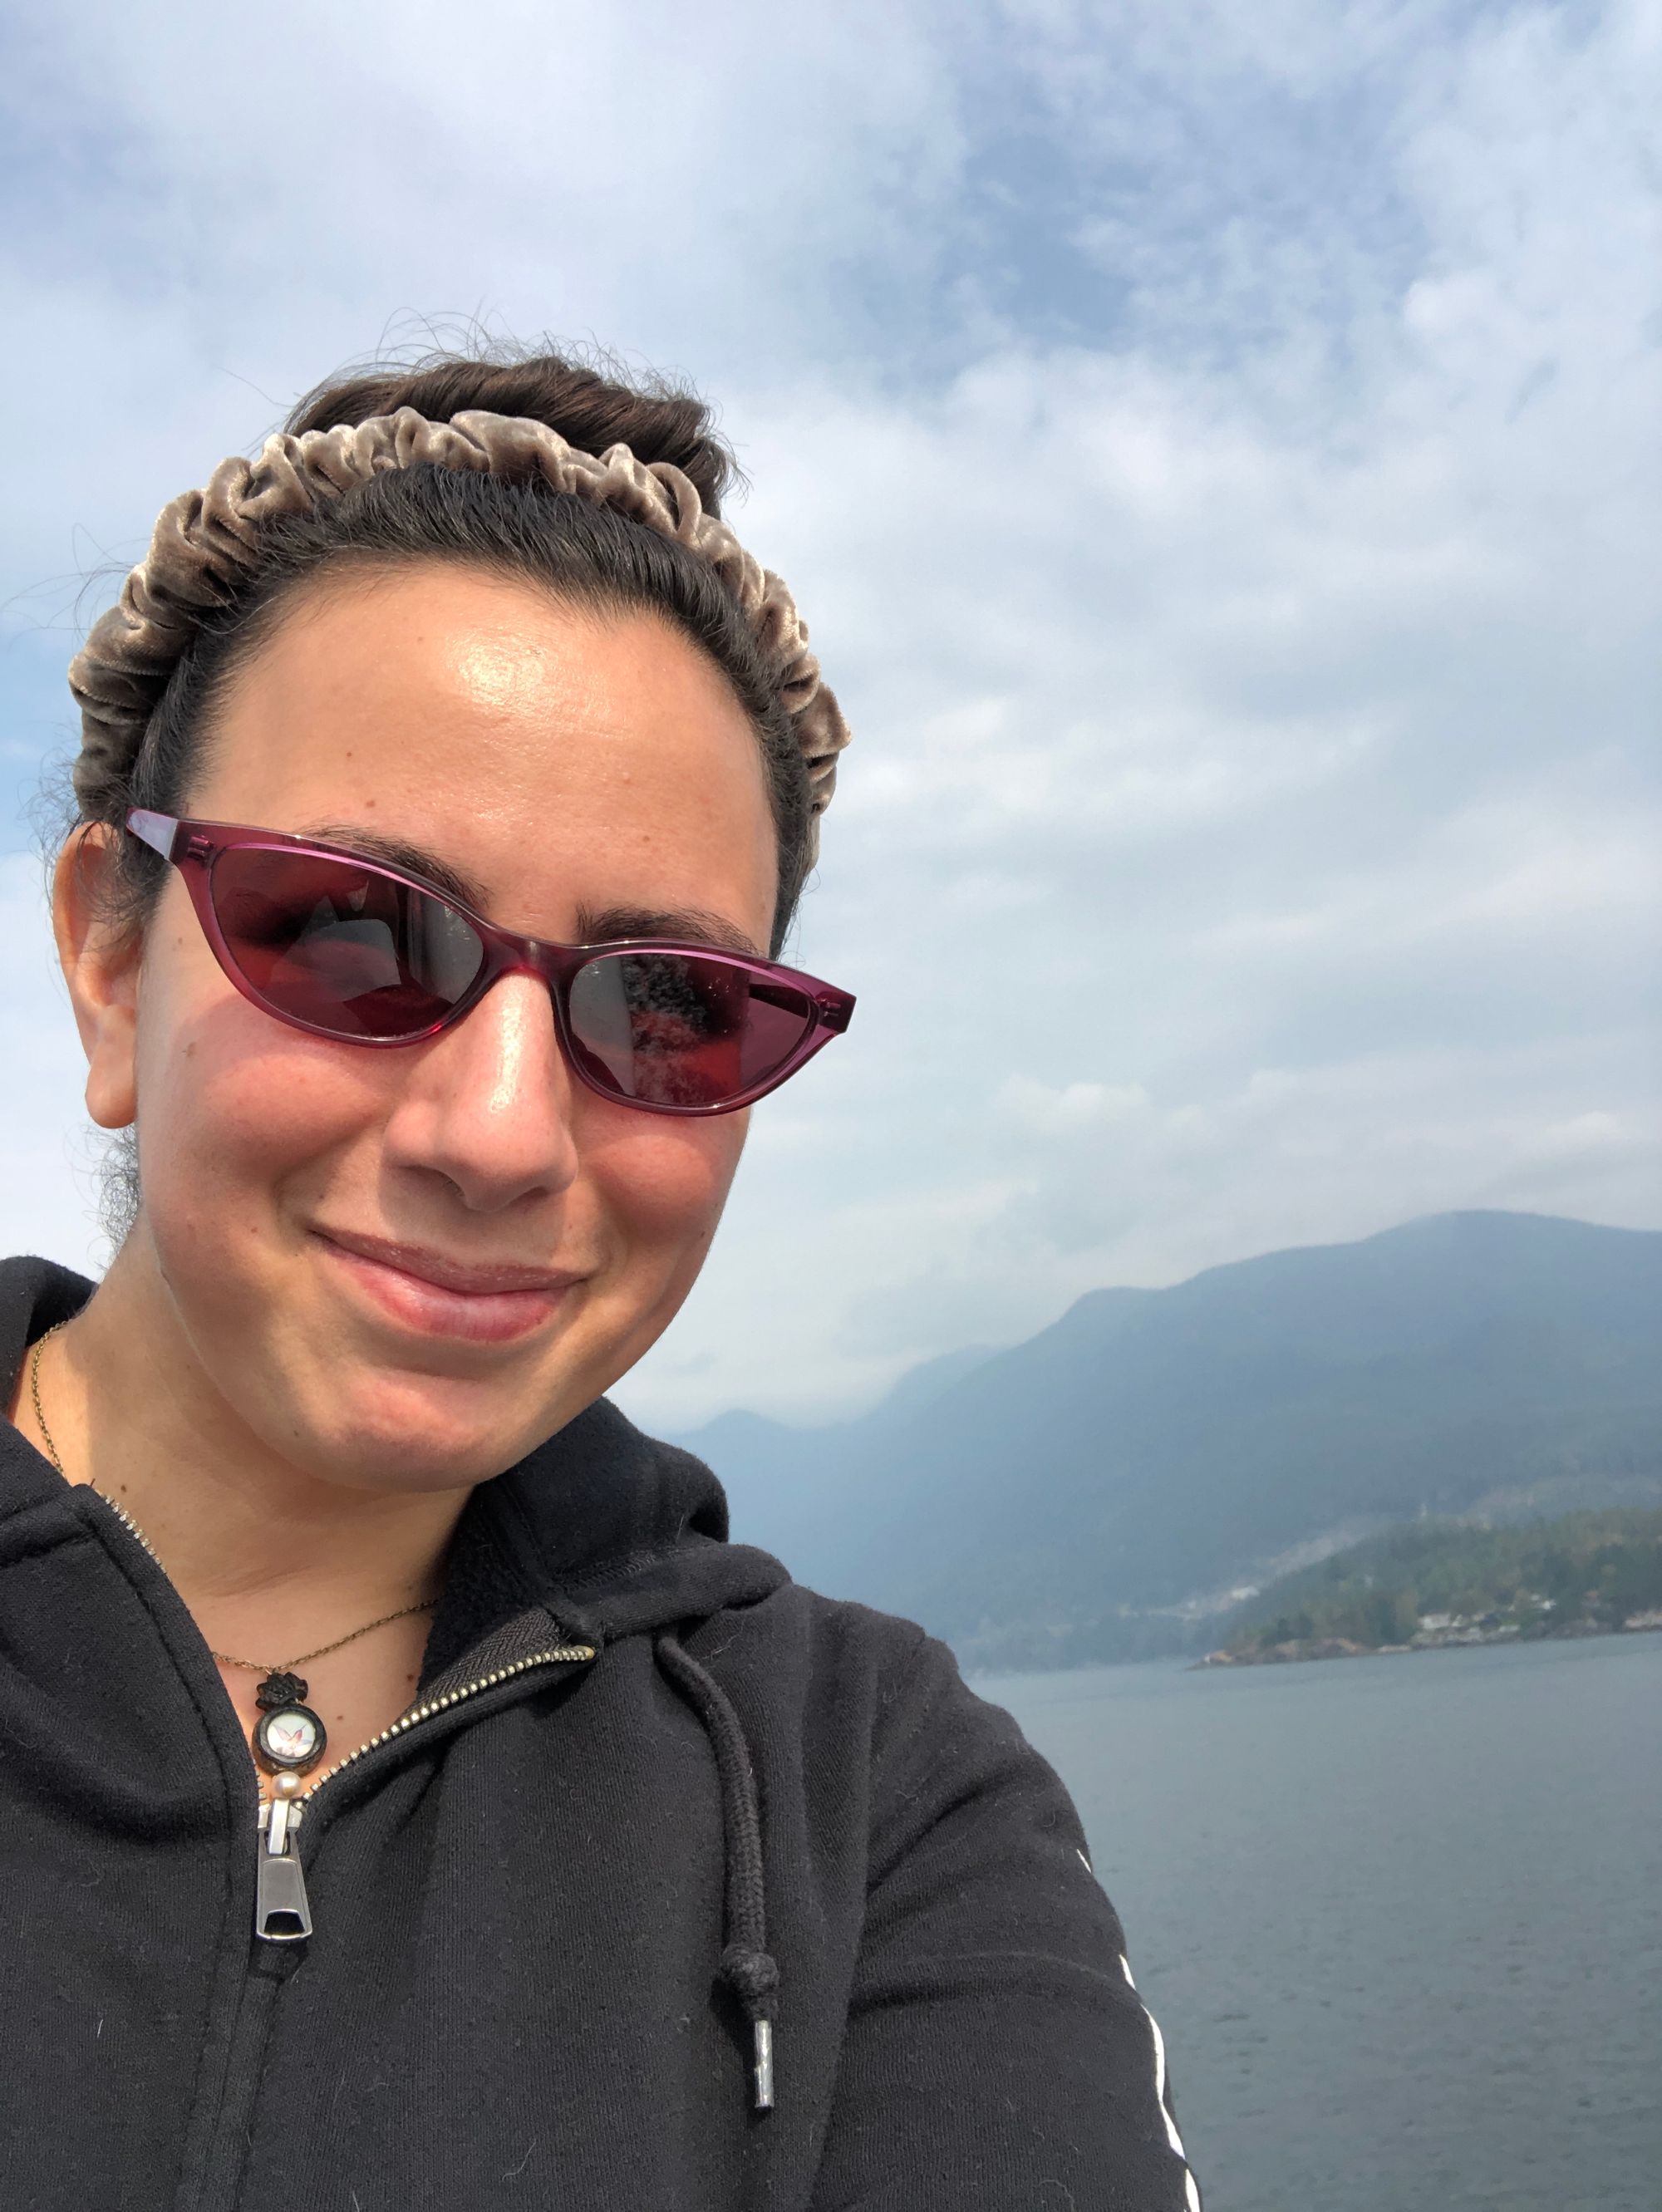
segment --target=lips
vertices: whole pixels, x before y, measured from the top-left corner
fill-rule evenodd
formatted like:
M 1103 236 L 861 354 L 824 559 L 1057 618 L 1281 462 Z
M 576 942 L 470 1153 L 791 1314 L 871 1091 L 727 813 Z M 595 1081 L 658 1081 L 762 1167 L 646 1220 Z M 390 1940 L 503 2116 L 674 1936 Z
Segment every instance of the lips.
M 479 1342 L 508 1342 L 530 1334 L 549 1319 L 582 1277 L 575 1272 L 508 1262 L 466 1261 L 425 1248 L 339 1231 L 319 1229 L 319 1240 L 347 1278 L 389 1318 L 421 1334 Z

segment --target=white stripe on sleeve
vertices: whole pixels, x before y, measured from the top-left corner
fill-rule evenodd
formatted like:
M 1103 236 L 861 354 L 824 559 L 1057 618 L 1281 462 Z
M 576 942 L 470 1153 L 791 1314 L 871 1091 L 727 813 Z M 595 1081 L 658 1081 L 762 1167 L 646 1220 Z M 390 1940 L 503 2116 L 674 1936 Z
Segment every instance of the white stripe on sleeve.
M 1197 2185 L 1187 2163 L 1186 2155 L 1167 2100 L 1166 2063 L 1163 2037 L 1158 2024 L 1139 1995 L 1137 1999 L 1149 2026 L 1153 2041 L 1157 2100 L 1172 2150 L 1184 2161 L 1186 2212 L 1202 2212 Z M 1120 1962 L 1126 1982 L 1135 1994 L 1136 1987 L 1128 1960 L 1122 1955 Z

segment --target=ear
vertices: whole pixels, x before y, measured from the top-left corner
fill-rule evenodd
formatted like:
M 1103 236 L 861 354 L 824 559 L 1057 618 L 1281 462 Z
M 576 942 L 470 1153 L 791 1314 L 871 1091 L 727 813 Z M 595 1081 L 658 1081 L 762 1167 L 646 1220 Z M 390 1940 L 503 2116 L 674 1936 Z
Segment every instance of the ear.
M 103 1128 L 127 1127 L 136 1118 L 136 1030 L 143 938 L 139 930 L 113 925 L 108 913 L 118 830 L 99 823 L 76 830 L 57 860 L 53 882 L 53 927 L 58 954 L 88 1065 L 85 1099 L 91 1119 Z

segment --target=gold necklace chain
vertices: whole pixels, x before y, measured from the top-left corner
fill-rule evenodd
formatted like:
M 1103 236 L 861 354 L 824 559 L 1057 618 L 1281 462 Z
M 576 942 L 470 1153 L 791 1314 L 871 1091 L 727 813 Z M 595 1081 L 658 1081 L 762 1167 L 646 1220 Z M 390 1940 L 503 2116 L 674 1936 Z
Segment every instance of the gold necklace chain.
M 210 1652 L 216 1662 L 268 1676 L 287 1673 L 318 1657 L 328 1656 L 374 1631 L 394 1621 L 435 1609 L 435 1601 L 429 1600 L 401 1607 L 356 1629 L 326 1645 L 271 1666 L 214 1651 Z M 62 1321 L 43 1334 L 33 1348 L 29 1371 L 30 1389 L 33 1413 L 52 1467 L 67 1480 L 66 1473 L 44 1413 L 40 1387 L 40 1358 L 46 1343 L 67 1324 Z M 86 1486 L 102 1497 L 94 1483 Z
M 45 1345 L 67 1324 L 61 1321 L 45 1332 L 34 1345 L 30 1364 L 29 1376 L 33 1413 L 51 1462 L 61 1476 L 65 1471 L 45 1418 L 40 1389 L 40 1363 Z
M 353 1631 L 333 1642 L 286 1661 L 270 1666 L 215 1651 L 210 1655 L 222 1664 L 267 1675 L 285 1674 L 320 1656 L 328 1656 L 374 1631 L 399 1620 L 434 1610 L 435 1600 L 408 1605 Z

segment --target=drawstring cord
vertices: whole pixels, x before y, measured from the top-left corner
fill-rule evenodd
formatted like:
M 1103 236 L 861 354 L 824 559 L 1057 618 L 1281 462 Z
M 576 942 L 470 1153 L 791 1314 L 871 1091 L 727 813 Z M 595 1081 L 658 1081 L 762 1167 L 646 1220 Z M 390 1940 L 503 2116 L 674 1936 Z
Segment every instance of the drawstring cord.
M 687 1653 L 672 1632 L 664 1630 L 654 1638 L 654 1653 L 664 1673 L 694 1709 L 709 1740 L 717 1770 L 721 1803 L 725 1861 L 724 1945 L 719 1970 L 750 2023 L 752 2042 L 752 2103 L 758 2112 L 772 2110 L 774 2100 L 773 2035 L 779 1978 L 777 1965 L 766 1948 L 765 1893 L 759 1812 L 754 1777 L 743 1732 L 731 1703 L 709 1673 Z

